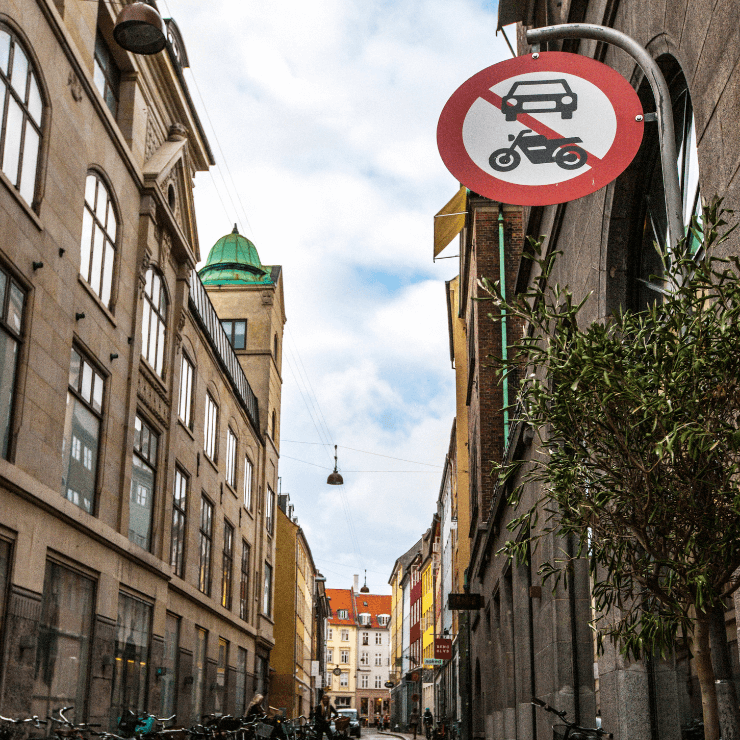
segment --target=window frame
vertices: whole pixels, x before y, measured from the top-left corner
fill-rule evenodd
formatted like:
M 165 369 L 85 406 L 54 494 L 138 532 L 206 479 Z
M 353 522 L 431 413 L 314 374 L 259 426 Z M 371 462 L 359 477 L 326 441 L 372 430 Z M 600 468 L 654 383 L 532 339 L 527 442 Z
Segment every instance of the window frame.
M 201 496 L 201 502 L 199 524 L 199 565 L 198 590 L 206 596 L 211 596 L 212 578 L 212 558 L 213 536 L 213 516 L 215 507 L 212 501 L 203 493 Z M 205 527 L 204 514 L 209 511 L 207 527 Z
M 184 578 L 185 556 L 185 551 L 187 539 L 187 504 L 190 485 L 190 477 L 180 466 L 176 464 L 173 482 L 173 506 L 171 531 L 170 564 L 173 574 L 180 578 Z M 179 517 L 181 521 L 181 540 L 175 536 L 176 528 L 176 521 Z M 178 488 L 178 478 L 180 482 L 180 488 L 184 490 L 179 498 L 177 494 Z M 179 505 L 178 500 L 182 500 L 182 505 Z
M 0 302 L 0 330 L 7 335 L 7 342 L 15 342 L 15 358 L 12 370 L 12 378 L 9 379 L 8 388 L 9 401 L 7 405 L 7 414 L 4 418 L 5 431 L 0 424 L 0 457 L 11 461 L 15 445 L 15 438 L 12 434 L 18 403 L 18 394 L 19 370 L 25 344 L 25 335 L 28 298 L 28 290 L 13 274 L 0 264 L 0 282 L 4 279 L 3 293 Z M 11 306 L 11 294 L 15 286 L 22 299 L 19 311 L 16 302 L 14 316 L 18 325 L 17 329 L 13 327 L 9 314 Z
M 214 463 L 217 463 L 218 459 L 219 417 L 220 410 L 210 391 L 206 391 L 205 413 L 204 434 L 204 443 L 203 447 L 205 455 Z
M 195 385 L 195 372 L 196 368 L 195 363 L 191 361 L 187 353 L 183 351 L 181 356 L 180 381 L 178 400 L 178 419 L 188 428 L 191 432 L 193 428 Z M 187 384 L 183 382 L 185 378 L 185 371 L 187 368 Z
M 0 31 L 9 35 L 8 52 L 5 69 L 0 64 L 0 170 L 14 191 L 33 212 L 38 211 L 40 196 L 41 163 L 46 153 L 48 97 L 32 48 L 15 28 L 7 23 L 0 21 Z M 19 137 L 14 177 L 6 173 L 6 145 L 8 137 L 8 121 L 12 102 L 20 112 Z M 19 92 L 10 81 L 15 72 L 16 50 L 18 46 L 26 62 L 26 75 L 22 101 Z M 26 148 L 29 126 L 38 139 L 38 143 L 32 164 L 26 161 Z M 33 167 L 33 175 L 30 184 L 30 193 L 25 189 L 24 171 L 27 165 Z M 31 92 L 34 87 L 39 99 L 33 103 L 39 105 L 38 120 L 31 110 Z
M 250 604 L 250 594 L 249 590 L 250 574 L 251 546 L 246 540 L 242 538 L 242 551 L 240 563 L 240 617 L 244 622 L 249 622 Z
M 273 536 L 274 532 L 275 518 L 275 494 L 269 484 L 266 487 L 265 514 L 265 526 L 269 536 Z
M 111 185 L 101 172 L 96 169 L 90 169 L 86 174 L 81 237 L 80 242 L 80 277 L 106 309 L 113 311 L 115 303 L 115 288 L 114 279 L 117 271 L 118 247 L 121 229 L 121 220 L 117 203 Z M 99 206 L 101 195 L 105 198 L 104 212 L 101 216 Z M 88 200 L 92 183 L 92 203 Z M 103 234 L 99 245 L 98 234 Z
M 67 406 L 65 418 L 65 432 L 63 437 L 62 460 L 64 474 L 62 479 L 64 489 L 62 493 L 63 497 L 91 515 L 96 516 L 99 483 L 100 477 L 99 464 L 107 378 L 96 363 L 75 344 L 71 349 L 67 391 Z M 87 467 L 85 460 L 75 456 L 72 435 L 72 416 L 76 411 L 70 405 L 70 397 L 77 403 L 82 404 L 83 409 L 98 420 L 97 443 L 93 461 L 95 468 L 92 483 L 91 500 L 89 509 L 69 497 L 69 490 L 84 498 L 84 491 L 75 491 L 69 488 L 71 459 L 73 457 Z M 85 367 L 89 368 L 92 375 L 90 382 L 90 399 L 86 398 L 84 393 L 85 375 Z M 75 354 L 78 360 L 77 387 L 71 385 Z M 96 409 L 95 396 L 99 381 L 102 385 Z M 67 439 L 67 428 L 69 424 L 70 440 Z M 64 449 L 68 441 L 70 450 Z M 65 460 L 69 460 L 65 468 Z M 85 452 L 89 449 L 85 445 Z
M 272 596 L 272 591 L 274 575 L 272 565 L 271 565 L 265 561 L 263 565 L 263 588 L 262 611 L 263 615 L 271 619 L 273 599 Z
M 236 351 L 247 349 L 247 341 L 248 319 L 244 318 L 242 319 L 221 319 L 220 322 L 226 336 L 232 349 Z M 236 347 L 236 324 L 244 324 L 243 341 L 243 346 Z
M 135 418 L 135 426 L 134 439 L 132 447 L 132 466 L 131 489 L 129 503 L 129 526 L 128 535 L 129 541 L 139 545 L 148 552 L 152 552 L 153 542 L 153 523 L 158 480 L 157 476 L 160 451 L 160 443 L 161 433 L 147 419 L 143 414 L 137 411 Z M 146 547 L 135 540 L 131 540 L 131 515 L 134 492 L 133 488 L 135 481 L 134 470 L 136 457 L 146 466 L 150 468 L 152 472 L 151 497 L 151 504 L 149 508 L 149 518 L 147 540 Z M 146 450 L 142 440 L 144 436 L 144 429 L 146 427 L 148 439 L 146 443 Z M 136 427 L 137 423 L 141 424 L 141 429 L 138 433 L 139 439 L 137 450 L 137 434 Z M 155 440 L 153 454 L 151 450 L 151 439 Z
M 118 119 L 120 100 L 121 78 L 121 70 L 111 52 L 110 46 L 98 27 L 96 35 L 93 59 L 94 65 L 94 83 L 96 88 L 100 93 L 107 107 L 114 119 Z M 115 105 L 111 106 L 108 94 L 110 92 Z M 103 88 L 100 87 L 99 74 L 103 79 Z M 101 54 L 106 57 L 101 63 Z
M 238 443 L 238 438 L 229 424 L 227 430 L 225 464 L 225 476 L 226 482 L 232 489 L 236 490 L 236 485 L 238 469 L 237 463 Z
M 163 273 L 153 266 L 149 266 L 146 272 L 143 292 L 144 302 L 142 313 L 141 329 L 142 347 L 141 356 L 156 375 L 162 380 L 166 378 L 167 366 L 168 326 L 170 301 Z M 154 349 L 152 354 L 152 325 L 156 328 L 154 339 Z M 158 288 L 157 305 L 154 301 L 155 284 Z
M 234 538 L 235 528 L 225 519 L 222 546 L 222 564 L 221 605 L 231 611 L 233 594 L 233 571 L 234 549 Z
M 248 455 L 244 454 L 245 464 L 243 487 L 243 504 L 245 509 L 251 512 L 253 505 L 253 473 L 254 467 L 252 462 Z

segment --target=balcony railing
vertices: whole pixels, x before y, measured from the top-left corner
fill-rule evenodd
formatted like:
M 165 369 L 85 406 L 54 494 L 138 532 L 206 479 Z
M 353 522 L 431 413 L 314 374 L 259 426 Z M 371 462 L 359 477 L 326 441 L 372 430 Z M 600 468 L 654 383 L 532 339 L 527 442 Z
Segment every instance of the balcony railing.
M 190 280 L 190 306 L 228 378 L 239 401 L 245 410 L 255 429 L 259 434 L 259 413 L 258 400 L 252 389 L 236 356 L 214 308 L 197 272 L 192 270 Z

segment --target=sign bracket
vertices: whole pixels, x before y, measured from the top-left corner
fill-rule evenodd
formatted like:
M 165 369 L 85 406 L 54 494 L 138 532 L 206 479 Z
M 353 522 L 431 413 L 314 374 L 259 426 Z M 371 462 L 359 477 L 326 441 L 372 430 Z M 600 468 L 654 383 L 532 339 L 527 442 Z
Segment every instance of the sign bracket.
M 664 76 L 657 63 L 642 45 L 623 32 L 602 25 L 582 23 L 570 23 L 526 30 L 526 39 L 532 46 L 533 52 L 539 53 L 540 42 L 558 39 L 589 39 L 604 42 L 620 48 L 632 57 L 644 73 L 651 87 L 656 104 L 656 119 L 658 123 L 661 161 L 669 237 L 669 245 L 675 246 L 684 235 L 683 214 L 683 206 L 678 176 L 677 160 L 672 109 L 669 89 Z

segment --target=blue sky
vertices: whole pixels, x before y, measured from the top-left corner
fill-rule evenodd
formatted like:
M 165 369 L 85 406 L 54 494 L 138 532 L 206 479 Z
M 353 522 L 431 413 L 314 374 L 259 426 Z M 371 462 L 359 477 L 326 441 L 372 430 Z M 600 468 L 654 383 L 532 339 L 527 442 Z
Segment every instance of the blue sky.
M 449 358 L 444 282 L 456 274 L 457 260 L 432 261 L 433 216 L 457 190 L 457 183 L 441 163 L 436 146 L 436 124 L 446 100 L 469 76 L 511 55 L 496 30 L 495 4 L 484 0 L 289 0 L 267 3 L 250 0 L 158 0 L 163 16 L 175 18 L 184 36 L 191 67 L 186 76 L 219 166 L 196 176 L 196 209 L 202 255 L 237 222 L 241 232 L 254 241 L 264 264 L 282 264 L 288 322 L 284 345 L 280 470 L 282 490 L 289 493 L 318 565 L 332 588 L 350 587 L 353 573 L 365 574 L 373 593 L 387 593 L 390 568 L 431 523 L 454 416 L 454 377 Z M 324 483 L 333 464 L 333 444 L 339 444 L 339 463 L 346 485 L 334 488 Z M 454 242 L 444 254 L 457 254 Z

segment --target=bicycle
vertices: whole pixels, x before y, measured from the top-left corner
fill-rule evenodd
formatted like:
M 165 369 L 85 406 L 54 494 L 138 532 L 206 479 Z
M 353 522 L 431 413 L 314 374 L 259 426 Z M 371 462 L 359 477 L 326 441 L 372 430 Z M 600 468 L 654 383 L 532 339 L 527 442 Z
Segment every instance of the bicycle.
M 95 723 L 73 723 L 64 713 L 74 709 L 74 706 L 69 705 L 56 710 L 59 718 L 52 716 L 46 717 L 52 724 L 52 730 L 59 740 L 85 740 L 84 735 L 100 725 Z
M 0 715 L 0 721 L 16 725 L 32 724 L 33 727 L 37 729 L 41 729 L 45 727 L 48 721 L 40 719 L 37 715 L 27 718 L 11 718 Z M 0 740 L 13 740 L 16 733 L 12 731 L 13 728 L 0 726 Z
M 613 733 L 609 733 L 601 728 L 591 728 L 583 727 L 566 719 L 566 712 L 557 710 L 538 698 L 534 697 L 531 701 L 532 704 L 541 708 L 559 717 L 564 725 L 553 725 L 553 740 L 601 740 L 602 738 L 613 739 Z

